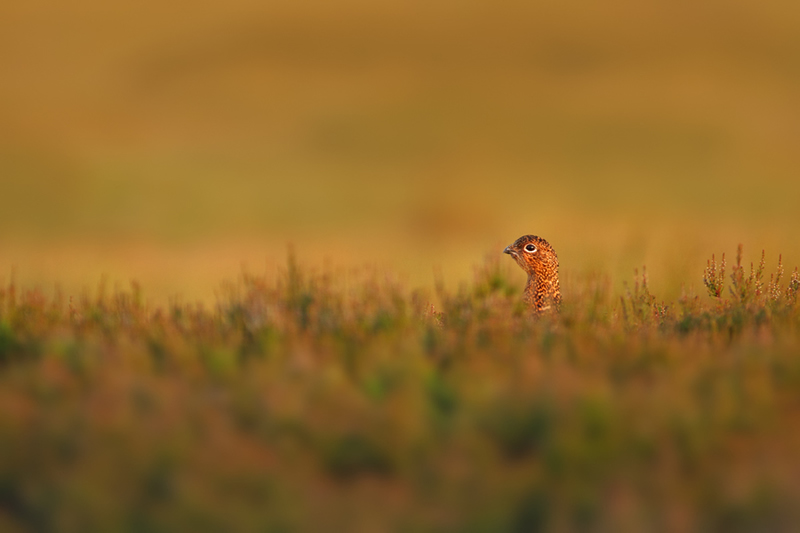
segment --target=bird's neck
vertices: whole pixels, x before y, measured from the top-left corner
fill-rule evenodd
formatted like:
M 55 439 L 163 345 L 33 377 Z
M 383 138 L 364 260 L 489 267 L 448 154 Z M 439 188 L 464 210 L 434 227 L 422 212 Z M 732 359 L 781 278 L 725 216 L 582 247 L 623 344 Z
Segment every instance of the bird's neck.
M 552 276 L 542 276 L 530 272 L 525 290 L 525 300 L 534 308 L 538 311 L 543 311 L 549 309 L 552 304 L 557 302 L 558 296 L 557 279 Z

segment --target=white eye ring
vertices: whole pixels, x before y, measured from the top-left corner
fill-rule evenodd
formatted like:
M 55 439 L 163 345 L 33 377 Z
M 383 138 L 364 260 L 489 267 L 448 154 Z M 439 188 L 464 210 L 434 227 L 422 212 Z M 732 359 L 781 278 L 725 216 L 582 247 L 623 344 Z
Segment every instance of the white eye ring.
M 524 248 L 525 251 L 529 253 L 535 253 L 537 250 L 536 246 L 532 244 L 528 243 Z

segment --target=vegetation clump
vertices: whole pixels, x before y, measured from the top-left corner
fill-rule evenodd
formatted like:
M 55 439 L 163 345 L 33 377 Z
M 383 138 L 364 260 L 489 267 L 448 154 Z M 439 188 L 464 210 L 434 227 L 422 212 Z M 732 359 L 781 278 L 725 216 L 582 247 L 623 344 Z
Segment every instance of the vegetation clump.
M 800 433 L 794 429 L 800 412 L 800 279 L 796 268 L 785 284 L 782 262 L 767 281 L 764 258 L 746 274 L 740 249 L 728 280 L 723 262 L 709 261 L 703 280 L 710 297 L 688 294 L 666 303 L 651 294 L 645 270 L 619 296 L 606 278 L 569 278 L 563 283 L 560 313 L 531 315 L 500 262 L 492 260 L 478 269 L 474 282 L 457 290 L 410 290 L 393 278 L 374 272 L 351 276 L 303 269 L 293 258 L 277 280 L 249 274 L 223 286 L 214 307 L 176 302 L 162 308 L 147 304 L 139 287 L 67 298 L 9 285 L 0 290 L 0 531 L 405 531 L 610 531 L 629 530 L 792 531 L 800 524 Z

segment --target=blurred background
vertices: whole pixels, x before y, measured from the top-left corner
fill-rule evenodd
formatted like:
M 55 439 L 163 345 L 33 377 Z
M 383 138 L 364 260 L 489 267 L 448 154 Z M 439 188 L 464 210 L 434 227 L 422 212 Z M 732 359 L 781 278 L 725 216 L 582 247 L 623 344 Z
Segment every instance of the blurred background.
M 800 263 L 800 208 L 800 4 L 789 0 L 765 3 L 754 0 L 562 2 L 367 0 L 182 2 L 73 0 L 58 2 L 33 1 L 0 3 L 0 277 L 47 288 L 59 283 L 68 292 L 95 285 L 103 275 L 115 281 L 139 280 L 149 296 L 210 300 L 222 279 L 283 264 L 289 243 L 305 264 L 374 265 L 401 274 L 413 285 L 432 285 L 436 269 L 450 285 L 470 279 L 475 265 L 526 232 L 544 236 L 556 247 L 566 276 L 605 271 L 619 285 L 645 263 L 657 297 L 674 297 L 682 286 L 699 287 L 706 258 L 744 243 L 748 261 L 766 248 L 770 267 L 781 251 L 789 267 Z

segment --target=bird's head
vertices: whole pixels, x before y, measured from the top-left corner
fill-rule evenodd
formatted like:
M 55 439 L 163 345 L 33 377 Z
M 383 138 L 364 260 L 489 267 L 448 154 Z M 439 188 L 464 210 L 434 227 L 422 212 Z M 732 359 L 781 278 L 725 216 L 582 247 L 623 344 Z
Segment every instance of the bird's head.
M 558 261 L 556 253 L 547 241 L 535 235 L 524 235 L 508 246 L 504 249 L 504 253 L 511 255 L 525 272 L 532 276 L 543 277 L 547 277 L 558 268 Z

